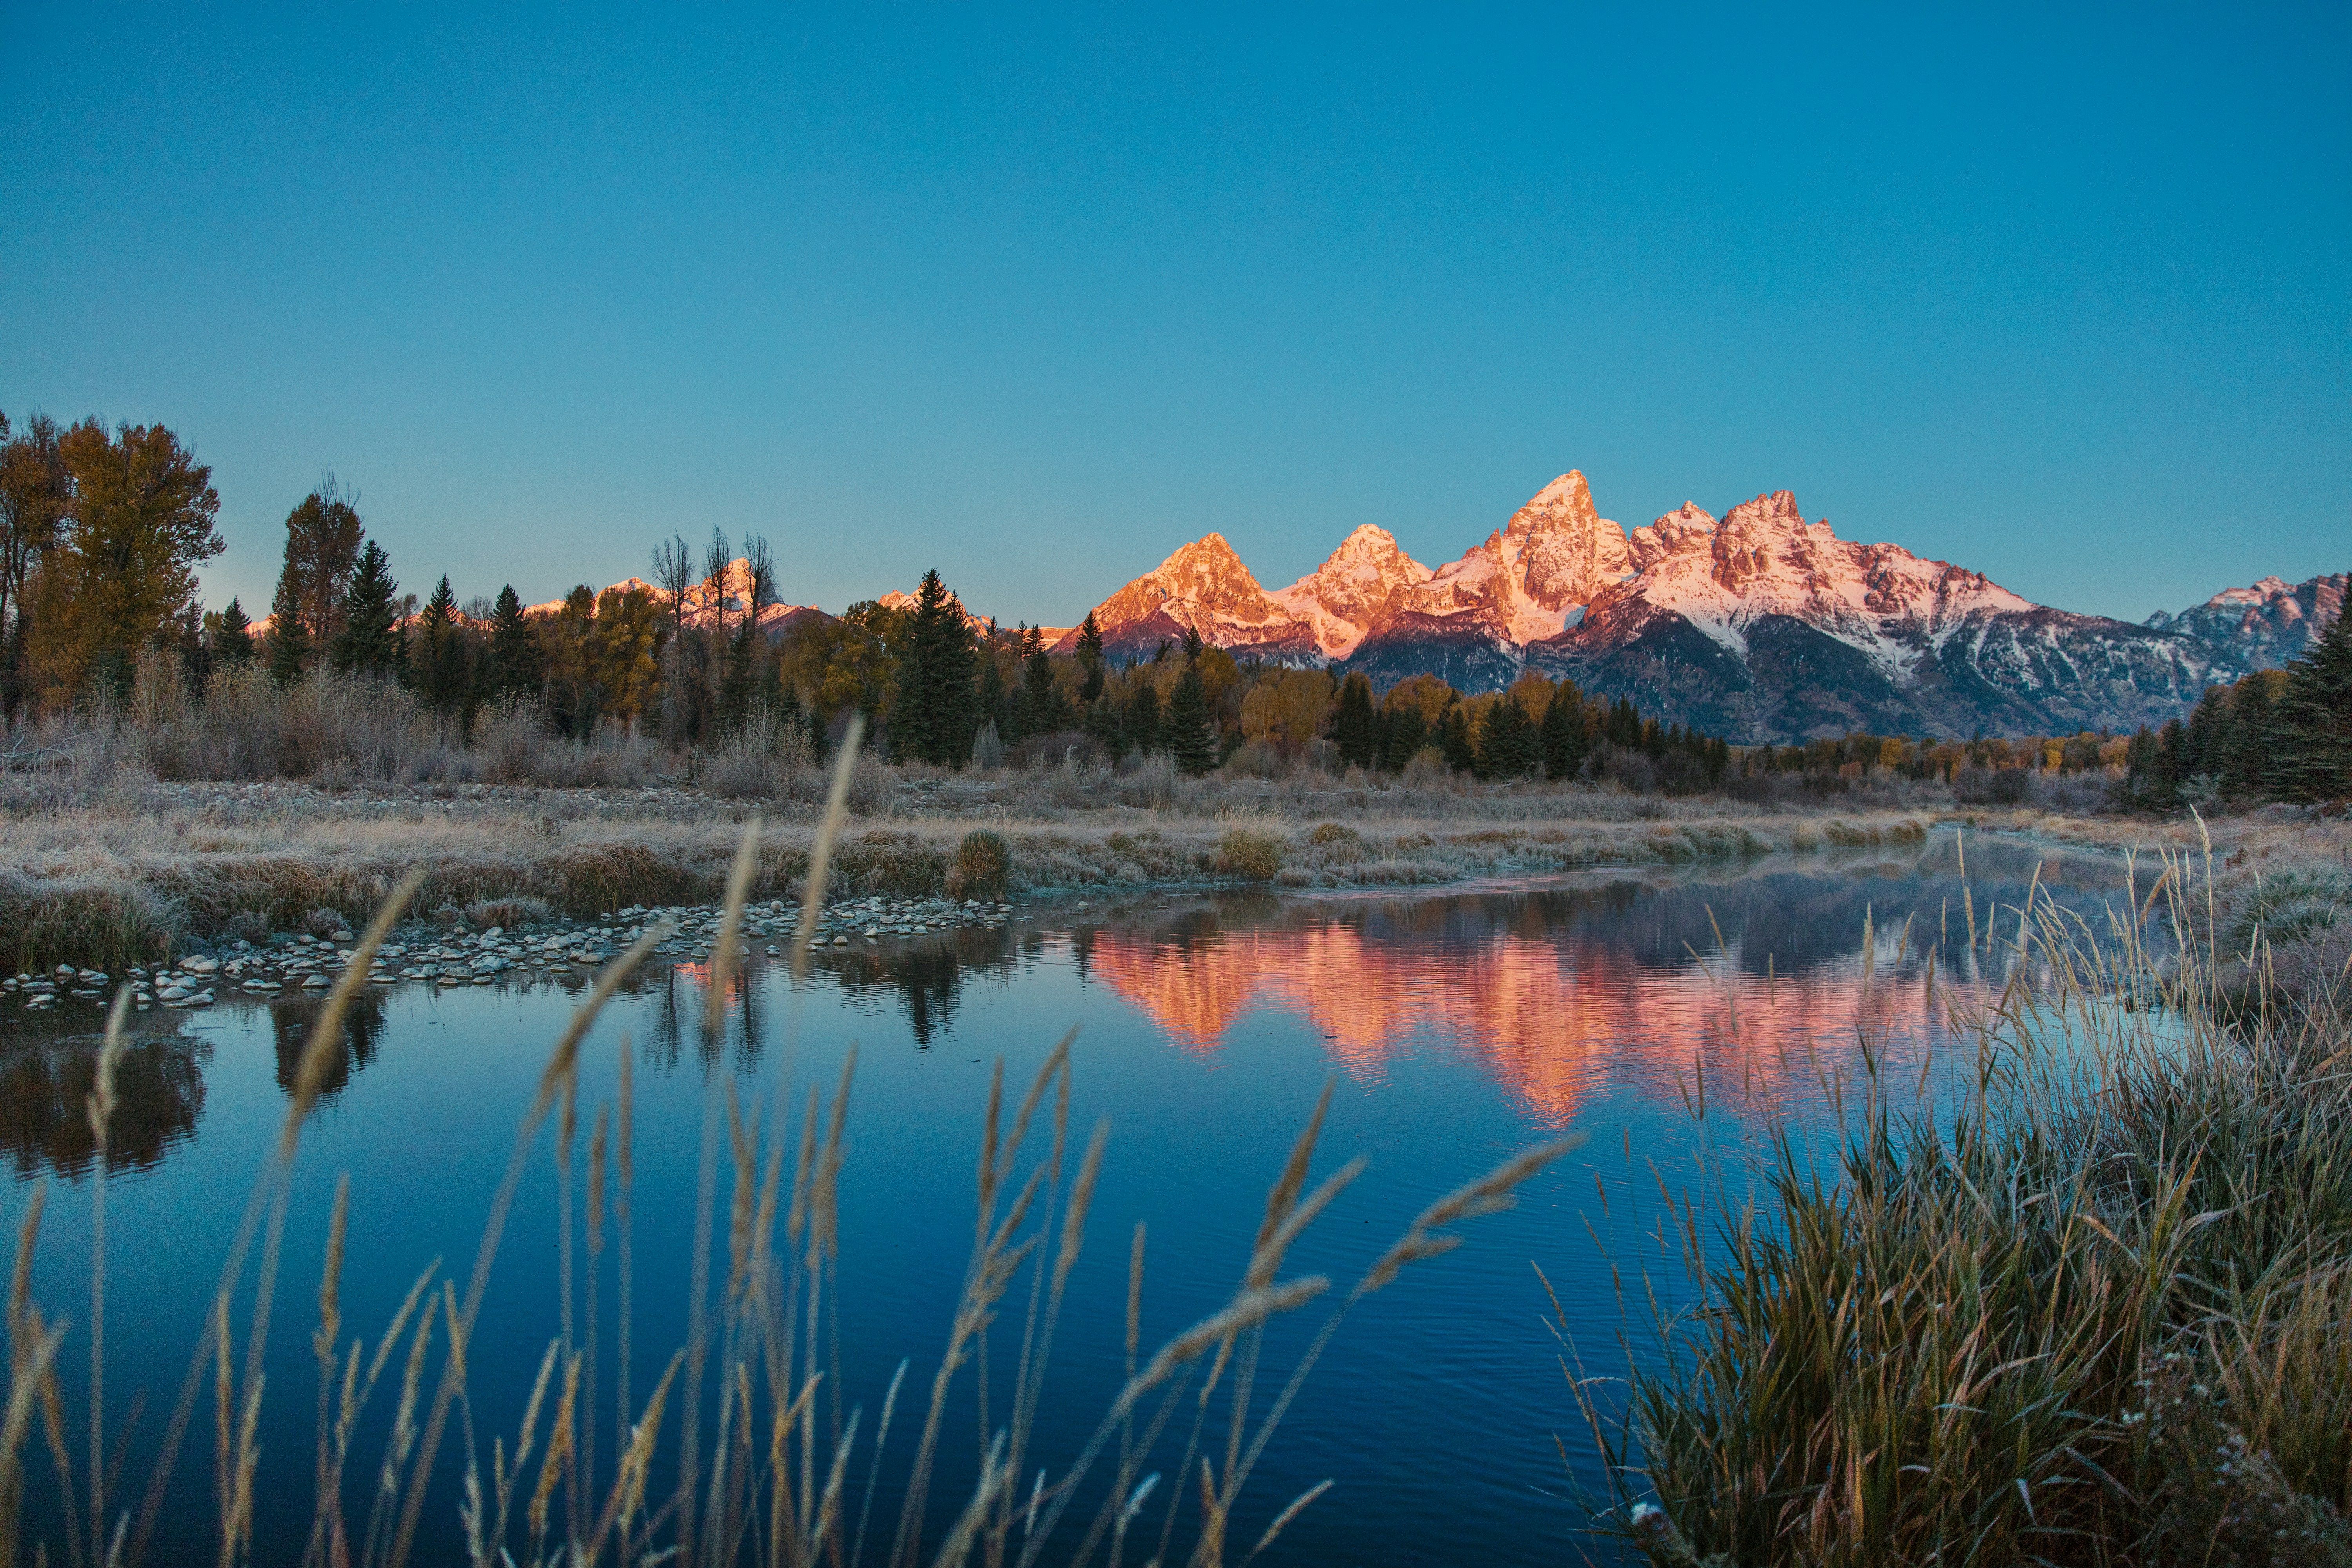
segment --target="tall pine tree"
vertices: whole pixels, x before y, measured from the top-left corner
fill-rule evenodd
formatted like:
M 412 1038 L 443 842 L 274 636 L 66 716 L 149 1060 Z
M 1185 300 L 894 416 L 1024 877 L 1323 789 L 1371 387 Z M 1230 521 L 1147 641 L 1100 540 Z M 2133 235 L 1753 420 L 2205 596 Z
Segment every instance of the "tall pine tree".
M 1370 684 L 1363 673 L 1350 673 L 1341 685 L 1332 721 L 1331 739 L 1343 763 L 1370 768 L 1378 762 L 1380 748 L 1379 721 L 1373 707 Z
M 754 667 L 756 624 L 748 615 L 729 640 L 719 691 L 718 720 L 722 733 L 740 734 L 745 728 L 751 712 L 755 684 Z
M 1572 682 L 1563 680 L 1551 695 L 1545 712 L 1539 737 L 1545 773 L 1552 780 L 1564 780 L 1579 776 L 1588 752 L 1581 692 Z
M 1437 745 L 1447 765 L 1456 771 L 1471 773 L 1475 772 L 1477 762 L 1475 746 L 1465 707 L 1454 700 L 1443 712 L 1437 724 Z
M 892 747 L 898 757 L 955 768 L 968 758 L 976 725 L 971 635 L 961 611 L 935 570 L 925 573 L 909 621 L 898 673 L 898 692 L 892 724 Z
M 1541 767 L 1542 752 L 1538 731 L 1520 703 L 1507 693 L 1489 706 L 1481 721 L 1477 742 L 1477 771 L 1483 778 L 1518 779 L 1534 775 Z
M 2183 776 L 2221 773 L 2226 763 L 2228 720 L 2228 701 L 2222 687 L 2208 687 L 2192 710 L 2186 726 Z
M 1079 630 L 1076 653 L 1084 675 L 1077 699 L 1090 709 L 1101 697 L 1105 680 L 1105 665 L 1102 636 L 1095 613 L 1089 610 Z
M 2256 796 L 2268 793 L 2271 782 L 2272 753 L 2278 739 L 2273 729 L 2273 708 L 2269 672 L 2258 672 L 2241 680 L 2231 691 L 2226 735 L 2226 753 L 2221 770 L 2226 787 L 2234 792 Z
M 1216 739 L 1212 728 L 1209 703 L 1197 662 L 1190 661 L 1172 691 L 1162 727 L 1162 745 L 1181 767 L 1196 775 L 1204 773 L 1216 763 Z
M 330 651 L 334 667 L 342 672 L 396 678 L 405 673 L 405 651 L 399 627 L 399 612 L 394 599 L 398 587 L 390 572 L 388 555 L 380 544 L 370 540 L 362 550 L 345 595 L 342 626 Z
M 1149 677 L 1136 679 L 1134 692 L 1127 710 L 1124 725 L 1126 742 L 1129 747 L 1147 753 L 1160 750 L 1162 743 L 1160 702 L 1156 685 Z
M 280 688 L 292 686 L 300 679 L 311 651 L 310 639 L 287 585 L 281 583 L 273 606 L 270 633 L 270 672 L 273 679 Z
M 415 663 L 418 690 L 428 707 L 440 713 L 454 712 L 465 696 L 467 672 L 464 648 L 460 640 L 454 594 L 446 574 L 439 581 L 422 611 L 417 623 L 417 657 Z
M 1048 734 L 1069 728 L 1069 716 L 1066 703 L 1055 684 L 1050 658 L 1033 630 L 1032 647 L 1024 660 L 1021 700 L 1025 712 L 1026 730 L 1031 734 Z
M 233 597 L 228 605 L 220 614 L 213 637 L 213 652 L 215 661 L 225 667 L 239 666 L 252 659 L 255 650 L 249 620 L 236 597 Z
M 1392 700 L 1383 708 L 1380 721 L 1380 764 L 1390 773 L 1401 773 L 1414 754 L 1428 742 L 1428 724 L 1421 710 L 1411 702 Z
M 503 586 L 495 603 L 492 616 L 488 654 L 491 689 L 499 695 L 535 694 L 541 683 L 541 653 L 515 589 L 509 584 Z
M 2283 795 L 2304 801 L 2326 801 L 2352 795 L 2352 616 L 2341 613 L 2304 655 L 2287 665 L 2286 681 L 2277 708 L 2282 743 L 2276 767 L 2276 785 Z

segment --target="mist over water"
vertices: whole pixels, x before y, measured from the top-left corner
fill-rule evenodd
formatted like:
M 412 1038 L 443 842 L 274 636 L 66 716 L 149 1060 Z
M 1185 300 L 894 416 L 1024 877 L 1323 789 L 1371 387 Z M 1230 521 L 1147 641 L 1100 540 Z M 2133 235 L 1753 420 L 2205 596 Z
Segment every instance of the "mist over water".
M 841 1208 L 839 1406 L 874 1412 L 901 1357 L 927 1387 L 971 1241 L 976 1152 L 994 1061 L 1016 1094 L 1075 1024 L 1071 1139 L 1108 1117 L 1109 1152 L 1064 1318 L 1033 1455 L 1058 1470 L 1091 1431 L 1123 1376 L 1127 1259 L 1133 1226 L 1147 1226 L 1143 1335 L 1147 1349 L 1220 1305 L 1239 1278 L 1270 1182 L 1327 1079 L 1338 1084 L 1315 1174 L 1363 1153 L 1370 1167 L 1293 1250 L 1291 1270 L 1353 1279 L 1426 1204 L 1530 1142 L 1576 1131 L 1591 1141 L 1526 1186 L 1517 1208 L 1467 1226 L 1462 1249 L 1416 1268 L 1350 1316 L 1252 1480 L 1232 1533 L 1244 1547 L 1291 1497 L 1328 1476 L 1338 1484 L 1287 1530 L 1267 1563 L 1559 1563 L 1603 1487 L 1561 1367 L 1538 1265 L 1558 1294 L 1585 1375 L 1609 1376 L 1648 1345 L 1646 1270 L 1669 1305 L 1687 1289 L 1661 1193 L 1732 1186 L 1777 1127 L 1820 1138 L 1868 1042 L 1897 1082 L 1933 1082 L 1947 1044 L 1946 1003 L 2003 972 L 1988 922 L 2014 923 L 2031 881 L 2088 917 L 2124 892 L 2121 862 L 2007 842 L 1970 841 L 1965 894 L 1948 832 L 1922 847 L 1671 873 L 1603 872 L 1537 885 L 1308 899 L 1157 892 L 1025 905 L 1009 927 L 824 952 L 798 986 L 782 964 L 754 963 L 715 1035 L 703 1031 L 705 970 L 664 964 L 607 1009 L 584 1048 L 577 1158 L 629 1052 L 635 1088 L 634 1385 L 640 1399 L 684 1338 L 705 1124 L 730 1084 L 746 1113 L 795 1130 L 810 1085 L 831 1086 L 857 1043 Z M 292 1560 L 310 1525 L 314 1297 L 336 1174 L 352 1177 L 343 1318 L 370 1345 L 428 1261 L 462 1279 L 546 1054 L 581 990 L 578 976 L 443 991 L 405 984 L 363 998 L 302 1144 L 269 1344 L 256 1560 Z M 253 1178 L 278 1131 L 315 1000 L 281 997 L 138 1017 L 110 1145 L 108 1432 L 127 1432 L 131 1501 L 178 1387 Z M 68 1405 L 86 1398 L 91 1141 L 83 1113 L 102 1016 L 93 1009 L 0 1025 L 0 1127 L 17 1223 L 35 1181 L 51 1184 L 33 1293 L 76 1326 L 61 1361 Z M 512 1428 L 558 1317 L 554 1136 L 534 1148 L 468 1358 L 481 1442 Z M 210 1540 L 208 1393 L 156 1541 Z M 980 1447 L 968 1370 L 932 1492 L 935 1514 L 961 1506 Z M 433 1561 L 457 1539 L 453 1484 L 428 1507 L 418 1561 Z M 391 1400 L 381 1389 L 352 1468 L 360 1513 Z M 33 1529 L 59 1531 L 46 1458 L 29 1481 Z M 997 1400 L 1017 1350 L 1021 1294 L 1000 1329 Z M 1271 1335 L 1276 1359 L 1320 1322 L 1311 1311 Z M 610 1402 L 611 1219 L 601 1265 Z M 1136 1528 L 1158 1533 L 1166 1484 Z M 441 1458 L 454 1479 L 464 1453 L 453 1432 Z M 877 1519 L 894 1517 L 887 1463 Z M 723 1155 L 715 1223 L 727 1224 Z

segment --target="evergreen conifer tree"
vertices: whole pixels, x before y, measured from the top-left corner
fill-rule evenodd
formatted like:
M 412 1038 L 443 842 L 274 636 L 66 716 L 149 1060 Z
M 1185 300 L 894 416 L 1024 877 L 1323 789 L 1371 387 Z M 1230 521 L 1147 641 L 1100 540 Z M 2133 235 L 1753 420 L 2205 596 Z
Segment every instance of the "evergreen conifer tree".
M 1102 694 L 1105 678 L 1102 635 L 1094 611 L 1089 610 L 1080 628 L 1077 645 L 1077 657 L 1084 673 L 1079 694 L 1080 702 L 1090 707 L 1097 702 Z
M 2226 787 L 2234 792 L 2259 796 L 2269 791 L 2273 748 L 2279 739 L 2273 731 L 2273 707 L 2268 672 L 2258 672 L 2241 680 L 2231 691 L 2222 773 Z
M 978 685 L 976 714 L 980 726 L 995 723 L 1001 739 L 1009 732 L 1012 718 L 1007 703 L 1002 669 L 998 660 L 995 639 L 993 636 L 981 642 L 976 651 L 978 665 Z
M 453 712 L 464 699 L 466 684 L 465 650 L 459 637 L 455 597 L 446 574 L 439 581 L 422 611 L 417 625 L 418 658 L 416 663 L 419 691 L 429 707 L 442 713 Z
M 2281 795 L 2302 801 L 2327 801 L 2352 795 L 2352 616 L 2340 614 L 2305 654 L 2287 665 L 2285 684 L 2277 707 L 2281 743 L 2275 781 Z
M 2227 699 L 2221 687 L 2208 687 L 2193 709 L 2186 724 L 2183 777 L 2219 773 L 2223 768 L 2228 713 Z
M 742 731 L 751 713 L 754 682 L 753 666 L 757 628 L 754 620 L 748 615 L 729 640 L 719 694 L 718 721 L 722 732 L 732 734 Z
M 2181 720 L 2176 716 L 2168 720 L 2158 731 L 2157 752 L 2151 776 L 2152 791 L 2149 804 L 2158 808 L 2168 808 L 2177 804 L 2179 784 L 2186 773 L 2187 731 Z
M 213 637 L 214 658 L 223 667 L 241 666 L 254 658 L 255 650 L 249 618 L 243 610 L 238 598 L 234 597 L 221 613 Z
M 812 761 L 822 767 L 828 759 L 832 749 L 828 723 L 813 700 L 807 707 L 803 716 L 803 730 Z
M 1449 767 L 1460 772 L 1475 773 L 1476 768 L 1476 753 L 1466 709 L 1457 701 L 1449 703 L 1438 721 L 1436 742 L 1441 753 Z
M 1055 684 L 1049 656 L 1033 636 L 1033 648 L 1025 658 L 1021 698 L 1030 734 L 1050 733 L 1068 728 L 1067 705 Z
M 1407 703 L 1393 703 L 1383 709 L 1381 718 L 1381 765 L 1390 773 L 1401 773 L 1414 754 L 1428 742 L 1428 725 L 1419 708 Z
M 1572 682 L 1563 680 L 1552 694 L 1546 709 L 1539 737 L 1546 775 L 1554 780 L 1570 779 L 1580 774 L 1588 752 L 1581 692 Z
M 1086 706 L 1079 721 L 1084 732 L 1114 756 L 1121 752 L 1124 737 L 1119 715 L 1112 700 L 1108 696 L 1102 696 Z
M 535 692 L 540 684 L 540 651 L 515 589 L 509 584 L 503 586 L 494 605 L 489 647 L 490 682 L 495 692 L 501 695 Z
M 1486 778 L 1517 779 L 1532 776 L 1541 769 L 1542 754 L 1539 734 L 1521 704 L 1507 693 L 1488 707 L 1481 723 L 1477 742 L 1478 773 Z
M 1369 768 L 1376 764 L 1380 756 L 1380 728 L 1368 679 L 1361 672 L 1349 674 L 1341 684 L 1333 718 L 1331 738 L 1343 763 Z
M 270 670 L 273 680 L 281 688 L 293 686 L 300 678 L 311 650 L 307 630 L 294 606 L 294 596 L 282 581 L 273 608 L 270 638 Z
M 1160 749 L 1162 742 L 1159 695 L 1156 685 L 1150 678 L 1136 680 L 1136 688 L 1125 718 L 1126 741 L 1131 748 L 1148 753 Z
M 1208 700 L 1197 663 L 1189 661 L 1171 695 L 1163 726 L 1162 745 L 1181 767 L 1196 775 L 1205 773 L 1216 763 L 1216 739 L 1212 731 Z
M 1197 626 L 1189 625 L 1185 627 L 1182 641 L 1182 649 L 1188 660 L 1197 662 L 1204 647 L 1204 640 Z
M 330 652 L 335 668 L 349 673 L 397 677 L 404 674 L 405 651 L 398 623 L 400 615 L 394 599 L 398 587 L 390 572 L 388 555 L 380 544 L 371 540 L 362 549 L 345 596 L 343 624 Z
M 925 573 L 909 621 L 898 668 L 898 701 L 893 719 L 893 749 L 899 757 L 955 768 L 967 760 L 976 727 L 976 694 L 971 627 L 935 569 Z

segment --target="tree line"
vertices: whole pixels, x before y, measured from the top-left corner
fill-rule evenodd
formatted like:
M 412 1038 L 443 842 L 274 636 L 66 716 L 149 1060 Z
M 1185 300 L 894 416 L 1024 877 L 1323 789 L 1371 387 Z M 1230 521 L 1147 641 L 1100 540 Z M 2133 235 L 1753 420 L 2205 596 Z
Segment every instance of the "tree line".
M 899 655 L 885 718 L 888 746 L 898 759 L 953 768 L 992 761 L 1024 744 L 1067 748 L 1084 744 L 1112 756 L 1160 752 L 1196 775 L 1234 759 L 1269 762 L 1323 744 L 1336 765 L 1398 774 L 1417 764 L 1496 781 L 1578 778 L 1638 757 L 1643 783 L 1682 792 L 1720 783 L 1733 756 L 1725 741 L 1641 713 L 1632 702 L 1591 700 L 1571 681 L 1554 682 L 1530 672 L 1504 692 L 1466 696 L 1432 676 L 1412 677 L 1377 695 L 1365 676 L 1248 662 L 1206 644 L 1195 628 L 1123 665 L 1106 658 L 1101 630 L 1091 612 L 1076 631 L 1069 655 L 1052 653 L 1034 626 L 1005 631 L 971 618 L 935 572 L 927 573 L 910 607 L 896 615 L 857 605 L 843 622 L 898 644 Z M 850 640 L 829 635 L 826 652 L 836 658 L 852 650 Z
M 2124 796 L 2133 805 L 2159 810 L 2231 797 L 2314 803 L 2342 799 L 2352 793 L 2352 618 L 2339 613 L 2305 652 L 2281 669 L 2256 672 L 2229 685 L 2209 687 L 2185 716 L 2176 716 L 2157 730 L 2143 726 L 2129 741 Z

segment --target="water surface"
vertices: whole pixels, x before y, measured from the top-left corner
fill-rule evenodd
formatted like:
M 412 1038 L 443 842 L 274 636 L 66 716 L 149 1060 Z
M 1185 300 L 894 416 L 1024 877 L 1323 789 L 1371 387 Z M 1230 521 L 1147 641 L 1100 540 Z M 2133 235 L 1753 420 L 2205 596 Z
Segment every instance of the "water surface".
M 761 1116 L 835 1079 L 851 1042 L 859 1047 L 842 1197 L 842 1401 L 873 1410 L 901 1357 L 927 1385 L 971 1244 L 975 1154 L 993 1064 L 1023 1087 L 1063 1033 L 1076 1025 L 1071 1124 L 1110 1119 L 1109 1157 L 1070 1297 L 1034 1453 L 1051 1464 L 1082 1442 L 1119 1380 L 1129 1236 L 1147 1227 L 1144 1339 L 1152 1343 L 1216 1308 L 1236 1283 L 1273 1175 L 1326 1082 L 1337 1082 L 1317 1173 L 1362 1153 L 1370 1169 L 1293 1252 L 1293 1268 L 1352 1280 L 1422 1206 L 1529 1142 L 1575 1131 L 1590 1142 L 1528 1185 L 1516 1209 L 1475 1222 L 1460 1251 L 1422 1266 L 1351 1315 L 1257 1471 L 1233 1533 L 1244 1546 L 1287 1499 L 1328 1476 L 1337 1483 L 1263 1561 L 1323 1563 L 1550 1563 L 1571 1559 L 1601 1479 L 1566 1384 L 1538 1265 L 1558 1293 L 1587 1373 L 1611 1374 L 1647 1351 L 1645 1268 L 1673 1300 L 1679 1257 L 1662 1195 L 1719 1185 L 1777 1126 L 1819 1131 L 1866 1040 L 1906 1074 L 1947 1045 L 1944 1000 L 2005 962 L 1968 930 L 2014 920 L 2031 880 L 2087 912 L 2121 888 L 2118 862 L 1995 841 L 1970 842 L 1965 897 L 1948 834 L 1921 847 L 1686 873 L 1602 872 L 1526 886 L 1309 899 L 1156 894 L 1023 905 L 1011 925 L 827 953 L 803 984 L 755 960 L 716 1036 L 702 1031 L 704 969 L 666 965 L 606 1012 L 584 1049 L 580 1136 L 614 1097 L 622 1050 L 635 1062 L 635 1386 L 641 1394 L 684 1337 L 702 1140 L 727 1086 Z M 341 1290 L 346 1325 L 373 1339 L 421 1267 L 436 1257 L 464 1276 L 520 1114 L 580 987 L 577 976 L 443 991 L 407 984 L 369 995 L 303 1141 L 270 1348 L 257 1561 L 292 1561 L 309 1521 L 314 1297 L 335 1176 L 350 1173 L 352 1243 Z M 110 1147 L 107 1408 L 137 1479 L 173 1401 L 256 1171 L 277 1134 L 316 998 L 284 997 L 140 1018 Z M 35 1182 L 50 1183 L 34 1291 L 53 1317 L 88 1314 L 92 1147 L 86 1119 L 97 1012 L 27 1020 L 12 1007 L 0 1032 L 0 1142 L 14 1168 L 13 1226 Z M 509 1431 L 558 1317 L 553 1138 L 542 1135 L 518 1200 L 471 1357 L 476 1407 Z M 209 1394 L 167 1508 L 155 1561 L 210 1559 Z M 951 1510 L 971 1483 L 977 1417 L 967 1400 L 951 1419 L 936 1497 Z M 420 1561 L 455 1549 L 453 1510 L 436 1500 Z M 47 1460 L 34 1462 L 32 1519 L 58 1531 Z M 67 1399 L 86 1400 L 86 1341 L 66 1351 Z

